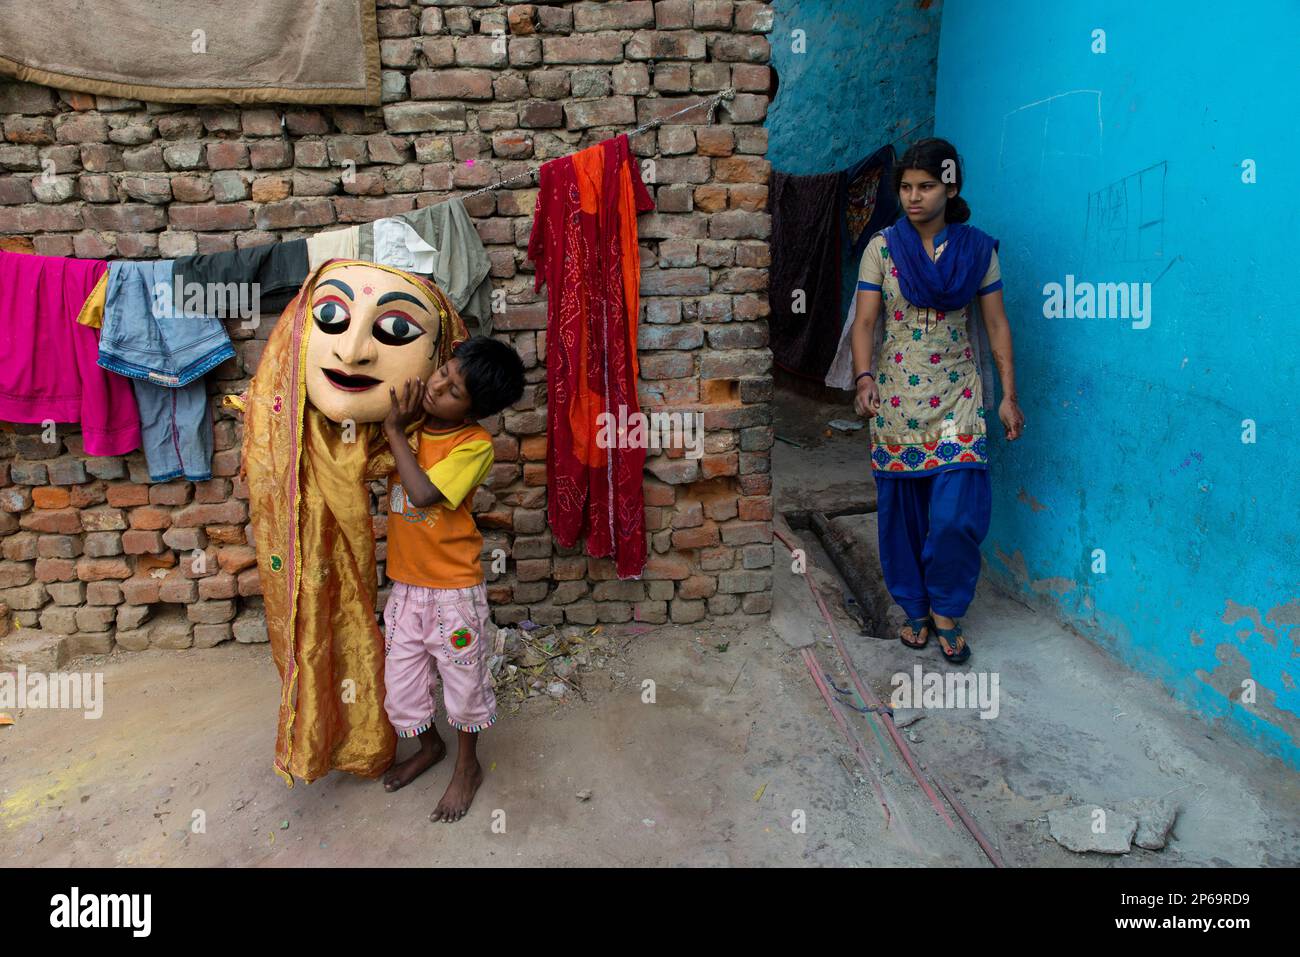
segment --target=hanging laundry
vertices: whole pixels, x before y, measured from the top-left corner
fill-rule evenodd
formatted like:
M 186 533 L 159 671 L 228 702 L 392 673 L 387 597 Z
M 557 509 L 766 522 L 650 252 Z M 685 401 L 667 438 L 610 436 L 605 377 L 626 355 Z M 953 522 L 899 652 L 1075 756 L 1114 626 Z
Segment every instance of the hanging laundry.
M 528 255 L 536 265 L 535 289 L 548 286 L 548 447 L 547 454 L 548 516 L 555 539 L 566 548 L 584 534 L 589 555 L 614 558 L 619 578 L 639 577 L 646 560 L 643 482 L 645 448 L 600 448 L 597 442 L 604 412 L 618 419 L 623 406 L 629 419 L 638 411 L 636 346 L 640 267 L 636 215 L 655 206 L 633 164 L 626 134 L 543 164 Z
M 297 293 L 308 275 L 307 241 L 299 239 L 216 253 L 180 257 L 175 260 L 174 272 L 176 285 L 184 299 L 176 305 L 183 310 L 221 318 L 251 318 L 250 313 L 277 317 Z M 203 293 L 205 305 L 197 309 L 191 309 L 192 288 Z M 257 285 L 256 296 L 252 292 L 253 283 Z
M 113 261 L 109 266 L 98 361 L 101 367 L 131 379 L 139 407 L 143 444 L 151 481 L 166 481 L 180 476 L 192 481 L 210 480 L 213 443 L 213 427 L 204 374 L 236 354 L 223 324 L 217 317 L 189 314 L 174 308 L 174 260 L 155 261 Z
M 776 172 L 772 174 L 767 207 L 772 216 L 770 285 L 769 294 L 771 347 L 776 365 L 801 376 L 822 380 L 833 359 L 841 326 L 841 226 L 843 222 L 844 172 L 802 176 Z
M 492 329 L 490 261 L 481 239 L 461 199 L 455 198 L 373 223 L 363 224 L 359 229 L 358 258 L 430 276 L 451 300 L 461 316 L 478 320 L 480 334 L 490 335 Z
M 893 223 L 899 216 L 897 195 L 893 188 L 893 172 L 895 153 L 892 145 L 886 145 L 849 168 L 845 175 L 845 229 L 849 245 L 849 260 L 856 264 L 860 259 L 868 241 L 876 232 Z
M 309 270 L 313 271 L 329 259 L 358 259 L 359 226 L 352 226 L 346 228 L 318 233 L 306 239 Z
M 105 276 L 106 262 L 49 257 L 0 251 L 0 354 L 5 360 L 0 371 L 0 419 L 17 423 L 80 422 L 85 453 L 94 456 L 124 455 L 140 447 L 141 438 L 138 407 L 129 383 L 97 366 L 101 333 L 73 321 L 90 293 Z

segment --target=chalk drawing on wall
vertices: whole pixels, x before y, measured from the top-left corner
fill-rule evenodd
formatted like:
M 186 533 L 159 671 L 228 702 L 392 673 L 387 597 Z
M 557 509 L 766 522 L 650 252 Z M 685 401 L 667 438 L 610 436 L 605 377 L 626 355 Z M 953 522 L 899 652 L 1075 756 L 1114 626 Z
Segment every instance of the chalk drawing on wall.
M 1080 90 L 1067 91 L 1022 105 L 1004 115 L 999 152 L 999 170 L 1020 168 L 1037 174 L 1042 172 L 1047 156 L 1093 159 L 1101 156 L 1103 131 L 1101 109 L 1101 90 Z
M 1117 262 L 1134 262 L 1162 259 L 1164 252 L 1165 184 L 1168 161 L 1163 161 L 1115 181 L 1089 194 L 1085 236 L 1087 247 L 1099 260 Z

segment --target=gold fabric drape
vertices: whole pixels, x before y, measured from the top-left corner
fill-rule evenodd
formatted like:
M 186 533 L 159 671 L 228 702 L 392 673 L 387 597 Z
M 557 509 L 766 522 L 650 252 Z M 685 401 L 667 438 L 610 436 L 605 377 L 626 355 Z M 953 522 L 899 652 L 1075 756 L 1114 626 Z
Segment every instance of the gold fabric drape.
M 383 708 L 384 639 L 376 620 L 377 568 L 368 481 L 386 478 L 396 467 L 380 423 L 357 423 L 354 436 L 309 404 L 305 385 L 307 337 L 311 334 L 310 292 L 325 272 L 357 261 L 332 259 L 313 272 L 274 328 L 247 393 L 226 398 L 226 405 L 244 411 L 243 461 L 272 655 L 282 680 L 274 766 L 291 787 L 295 776 L 311 781 L 335 769 L 373 778 L 394 760 L 396 737 Z M 363 264 L 407 277 L 430 291 L 443 312 L 437 360 L 440 366 L 466 334 L 462 321 L 443 292 L 423 277 L 367 262 Z M 421 420 L 407 428 L 414 442 Z

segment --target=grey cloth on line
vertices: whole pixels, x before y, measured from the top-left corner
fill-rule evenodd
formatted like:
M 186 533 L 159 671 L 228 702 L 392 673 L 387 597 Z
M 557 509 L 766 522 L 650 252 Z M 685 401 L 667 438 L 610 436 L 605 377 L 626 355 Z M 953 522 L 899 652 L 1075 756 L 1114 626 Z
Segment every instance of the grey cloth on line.
M 492 329 L 490 262 L 485 249 L 461 199 L 454 199 L 404 213 L 394 218 L 407 222 L 423 240 L 437 251 L 430 277 L 448 297 L 463 318 L 471 317 L 477 320 L 482 334 L 490 336 Z M 374 224 L 366 223 L 359 226 L 358 259 L 375 262 Z

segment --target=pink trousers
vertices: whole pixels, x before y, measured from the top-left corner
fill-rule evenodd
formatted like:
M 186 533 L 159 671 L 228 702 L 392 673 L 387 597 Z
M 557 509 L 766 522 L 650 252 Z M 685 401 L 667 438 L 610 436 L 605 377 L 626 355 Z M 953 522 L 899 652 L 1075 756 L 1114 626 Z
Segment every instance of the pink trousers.
M 456 729 L 475 733 L 494 724 L 498 713 L 488 664 L 496 641 L 484 584 L 461 589 L 436 589 L 395 581 L 384 611 L 386 630 L 385 658 L 386 712 L 399 737 L 413 737 L 432 727 L 436 711 L 436 690 L 441 678 L 447 721 Z

